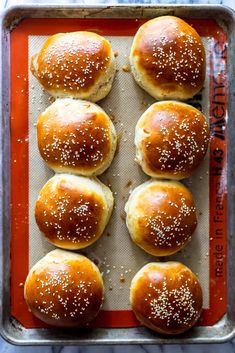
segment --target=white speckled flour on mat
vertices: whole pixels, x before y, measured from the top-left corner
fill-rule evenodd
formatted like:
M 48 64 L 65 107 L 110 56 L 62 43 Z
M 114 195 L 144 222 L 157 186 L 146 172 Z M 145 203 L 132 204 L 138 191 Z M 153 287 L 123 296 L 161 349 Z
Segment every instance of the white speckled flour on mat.
M 131 280 L 136 272 L 146 263 L 158 260 L 140 249 L 131 241 L 125 223 L 124 205 L 132 189 L 148 179 L 135 162 L 134 134 L 136 122 L 149 105 L 153 103 L 154 99 L 144 92 L 135 82 L 130 72 L 123 72 L 122 67 L 128 64 L 128 55 L 132 41 L 132 37 L 108 37 L 111 42 L 113 49 L 119 53 L 117 60 L 119 70 L 117 74 L 111 91 L 107 98 L 98 103 L 108 114 L 113 121 L 120 139 L 117 153 L 110 168 L 100 178 L 103 182 L 111 187 L 115 198 L 115 207 L 109 224 L 102 237 L 93 245 L 82 251 L 86 255 L 97 263 L 103 275 L 106 289 L 106 294 L 104 306 L 104 310 L 126 310 L 130 308 L 129 301 L 129 289 Z M 48 252 L 55 248 L 44 239 L 37 227 L 34 217 L 34 205 L 39 191 L 44 184 L 53 174 L 40 157 L 36 141 L 36 129 L 35 125 L 38 116 L 50 103 L 48 94 L 42 90 L 41 86 L 29 71 L 29 214 L 29 262 L 31 267 Z M 198 275 L 203 287 L 204 300 L 203 307 L 209 308 L 209 179 L 208 175 L 209 161 L 208 156 L 193 177 L 186 181 L 194 195 L 199 215 L 199 223 L 192 240 L 183 251 L 167 258 L 171 260 L 179 260 L 191 268 Z M 43 36 L 29 36 L 29 58 L 37 52 L 47 37 Z M 209 83 L 206 79 L 202 102 L 203 111 L 208 117 L 208 100 Z

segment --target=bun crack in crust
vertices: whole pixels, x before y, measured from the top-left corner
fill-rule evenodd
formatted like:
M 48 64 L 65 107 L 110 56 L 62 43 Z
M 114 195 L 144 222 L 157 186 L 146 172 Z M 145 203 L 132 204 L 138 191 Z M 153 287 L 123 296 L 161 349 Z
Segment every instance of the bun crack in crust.
M 116 131 L 112 122 L 104 110 L 97 105 L 86 101 L 65 98 L 57 100 L 44 111 L 39 117 L 37 123 L 37 133 L 38 147 L 41 155 L 50 168 L 59 173 L 72 173 L 86 176 L 90 176 L 102 174 L 110 165 L 113 159 L 117 143 Z
M 78 326 L 83 327 L 85 326 L 96 317 L 102 305 L 104 292 L 103 281 L 99 270 L 94 263 L 82 255 L 60 250 L 54 250 L 49 253 L 32 267 L 27 277 L 24 288 L 24 296 L 27 304 L 31 312 L 39 319 L 50 325 L 64 327 L 74 327 Z
M 172 16 L 163 16 L 148 21 L 140 27 L 134 38 L 130 55 L 130 61 L 132 72 L 137 83 L 146 91 L 157 100 L 171 99 L 180 100 L 185 100 L 194 96 L 203 86 L 205 78 L 205 67 L 206 63 L 204 46 L 200 37 L 196 31 L 182 19 Z
M 183 184 L 173 181 L 169 181 L 151 180 L 137 187 L 131 194 L 125 208 L 127 216 L 126 221 L 132 240 L 145 251 L 150 254 L 156 256 L 168 256 L 182 249 L 190 239 L 197 226 L 197 220 L 196 209 L 192 194 Z
M 209 128 L 205 116 L 197 109 L 187 104 L 174 101 L 165 101 L 152 104 L 143 114 L 137 123 L 135 135 L 136 155 L 136 160 L 140 165 L 145 173 L 150 176 L 158 178 L 173 179 L 179 180 L 188 177 L 193 173 L 203 160 L 206 153 L 209 141 Z
M 109 220 L 113 207 L 113 196 L 111 190 L 97 179 L 63 174 L 58 174 L 51 178 L 43 187 L 40 192 L 35 205 L 35 216 L 36 222 L 40 230 L 45 236 L 47 240 L 56 246 L 66 249 L 76 250 L 84 248 L 92 244 L 100 238 Z
M 200 316 L 202 308 L 202 290 L 199 281 L 192 271 L 184 265 L 178 262 L 166 262 L 164 263 L 150 263 L 146 265 L 136 274 L 131 283 L 130 298 L 132 308 L 138 320 L 145 326 L 157 332 L 170 335 L 183 333 L 192 327 L 198 320 Z
M 101 100 L 108 94 L 111 89 L 116 70 L 116 65 L 113 51 L 108 40 L 101 36 L 92 32 L 80 31 L 82 32 L 61 33 L 51 36 L 47 39 L 39 52 L 31 58 L 31 70 L 33 74 L 39 81 L 46 91 L 56 98 L 69 97 L 88 100 L 94 102 Z

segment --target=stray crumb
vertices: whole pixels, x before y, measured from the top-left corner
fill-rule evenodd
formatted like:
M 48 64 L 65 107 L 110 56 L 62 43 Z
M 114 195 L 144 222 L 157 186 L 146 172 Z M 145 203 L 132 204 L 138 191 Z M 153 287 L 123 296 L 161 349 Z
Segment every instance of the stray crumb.
M 125 72 L 130 72 L 130 67 L 127 65 L 123 65 L 122 70 Z
M 129 180 L 126 185 L 125 187 L 129 188 L 132 184 L 133 183 L 132 180 Z
M 126 217 L 124 212 L 120 214 L 120 218 L 125 222 L 126 221 Z
M 112 291 L 113 289 L 113 287 L 111 286 L 109 286 L 109 290 Z
M 109 237 L 111 236 L 111 233 L 109 232 L 107 232 L 106 236 Z
M 19 283 L 19 287 L 22 288 L 20 287 L 24 287 L 24 283 L 20 282 L 22 283 Z
M 142 99 L 141 104 L 143 107 L 147 107 L 148 105 L 148 104 L 144 99 L 143 101 Z
M 120 280 L 121 283 L 125 283 L 125 278 L 123 277 L 121 277 Z
M 199 213 L 200 217 L 202 214 L 201 210 Z
M 114 57 L 118 57 L 119 53 L 120 52 L 116 51 L 114 53 Z
M 114 124 L 117 124 L 117 119 L 113 113 L 111 114 L 109 114 L 109 116 Z M 112 109 L 109 109 L 110 112 L 112 112 Z

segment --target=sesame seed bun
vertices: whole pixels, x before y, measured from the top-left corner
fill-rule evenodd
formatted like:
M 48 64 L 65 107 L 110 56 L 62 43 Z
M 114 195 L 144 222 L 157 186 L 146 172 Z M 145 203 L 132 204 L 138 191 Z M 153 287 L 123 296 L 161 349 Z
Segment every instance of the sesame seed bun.
M 156 256 L 168 256 L 182 249 L 190 239 L 197 225 L 197 220 L 196 209 L 192 194 L 184 185 L 176 181 L 150 180 L 135 188 L 131 194 L 125 207 L 126 215 L 126 223 L 132 239 L 136 244 L 149 254 Z
M 61 33 L 51 36 L 44 43 L 40 51 L 31 58 L 31 72 L 39 81 L 46 91 L 56 98 L 69 97 L 88 100 L 94 102 L 101 100 L 108 94 L 111 89 L 116 69 L 116 65 L 113 52 L 109 41 L 97 34 L 91 32 L 81 31 L 82 32 Z
M 40 192 L 35 205 L 35 216 L 36 222 L 40 230 L 45 236 L 48 241 L 61 248 L 74 250 L 84 248 L 92 244 L 100 238 L 109 220 L 113 207 L 113 198 L 111 190 L 97 179 L 65 174 L 58 174 L 51 178 L 43 187 Z
M 115 129 L 113 124 L 106 113 L 98 105 L 85 101 L 65 98 L 63 99 L 58 99 L 43 112 L 39 117 L 37 123 L 37 133 L 38 147 L 41 155 L 50 168 L 59 173 L 72 173 L 87 176 L 99 175 L 105 171 L 110 165 L 113 159 L 117 143 L 117 138 Z
M 203 86 L 205 78 L 205 67 L 206 63 L 204 46 L 200 37 L 196 31 L 182 19 L 172 16 L 163 16 L 148 21 L 140 27 L 134 38 L 130 55 L 130 61 L 132 72 L 137 83 L 146 91 L 157 100 L 173 99 L 178 100 L 185 100 L 194 96 Z
M 135 276 L 132 281 L 130 291 L 130 300 L 134 313 L 141 324 L 159 333 L 170 335 L 183 333 L 191 328 L 198 320 L 200 316 L 202 308 L 202 290 L 199 281 L 193 272 L 184 265 L 178 262 L 166 262 L 164 263 L 150 263 L 144 266 Z
M 103 281 L 99 270 L 94 263 L 84 256 L 66 251 L 58 250 L 54 250 L 49 253 L 32 267 L 27 277 L 24 288 L 24 296 L 29 309 L 37 318 L 50 325 L 64 327 L 72 327 L 77 326 L 84 327 L 96 317 L 101 307 L 103 300 L 104 290 Z
M 204 115 L 197 109 L 187 104 L 174 101 L 163 101 L 151 105 L 142 115 L 137 124 L 135 134 L 136 156 L 136 160 L 140 165 L 145 173 L 152 177 L 179 180 L 190 176 L 197 168 L 203 160 L 207 150 L 209 139 L 209 128 Z

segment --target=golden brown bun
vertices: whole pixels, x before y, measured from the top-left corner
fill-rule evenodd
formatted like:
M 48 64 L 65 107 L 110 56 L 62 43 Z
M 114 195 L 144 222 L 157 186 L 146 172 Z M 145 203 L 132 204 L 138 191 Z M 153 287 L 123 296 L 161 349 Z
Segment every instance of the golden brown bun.
M 104 290 L 103 281 L 99 270 L 94 263 L 84 256 L 67 251 L 55 250 L 49 253 L 32 267 L 27 277 L 24 288 L 24 296 L 27 304 L 31 312 L 39 319 L 50 325 L 64 327 L 85 326 L 96 317 L 101 307 L 103 300 Z
M 168 256 L 182 249 L 190 239 L 197 225 L 197 220 L 196 209 L 192 194 L 183 184 L 175 181 L 169 181 L 151 180 L 137 187 L 131 194 L 125 208 L 127 216 L 126 221 L 132 240 L 140 247 L 148 253 L 155 256 Z
M 44 88 L 54 97 L 70 97 L 89 100 L 95 102 L 104 98 L 110 91 L 116 70 L 116 66 L 113 52 L 110 43 L 103 37 L 97 34 L 91 32 L 81 31 L 82 32 L 61 33 L 51 36 L 47 39 L 39 52 L 31 58 L 31 70 L 33 74 L 39 81 Z
M 94 243 L 102 234 L 109 220 L 113 207 L 113 197 L 110 189 L 95 178 L 88 178 L 65 174 L 58 174 L 53 177 L 44 185 L 39 194 L 35 207 L 35 219 L 40 230 L 45 236 L 49 242 L 61 248 L 74 250 L 84 248 Z
M 190 176 L 200 164 L 204 158 L 207 150 L 209 139 L 209 129 L 204 115 L 197 109 L 187 104 L 174 101 L 164 101 L 153 104 L 146 110 L 137 123 L 135 135 L 136 155 L 136 160 L 141 166 L 144 172 L 150 176 L 158 178 L 173 179 L 179 180 Z
M 199 319 L 202 308 L 202 290 L 199 281 L 192 271 L 184 265 L 178 262 L 167 262 L 163 263 L 150 263 L 146 265 L 136 274 L 131 283 L 130 298 L 132 308 L 138 320 L 145 326 L 157 332 L 170 335 L 183 333 L 192 327 Z
M 203 86 L 205 75 L 205 67 L 206 63 L 204 46 L 200 37 L 196 31 L 182 19 L 172 16 L 163 16 L 148 21 L 140 27 L 134 38 L 131 50 L 130 59 L 132 72 L 137 83 L 146 91 L 157 100 L 172 99 L 181 100 L 185 100 L 194 96 Z
M 86 176 L 98 175 L 104 172 L 110 165 L 114 156 L 117 142 L 116 132 L 112 122 L 104 111 L 98 105 L 85 101 L 65 98 L 63 99 L 58 99 L 39 116 L 37 124 L 37 131 L 38 147 L 42 157 L 52 169 L 56 172 L 80 174 Z

